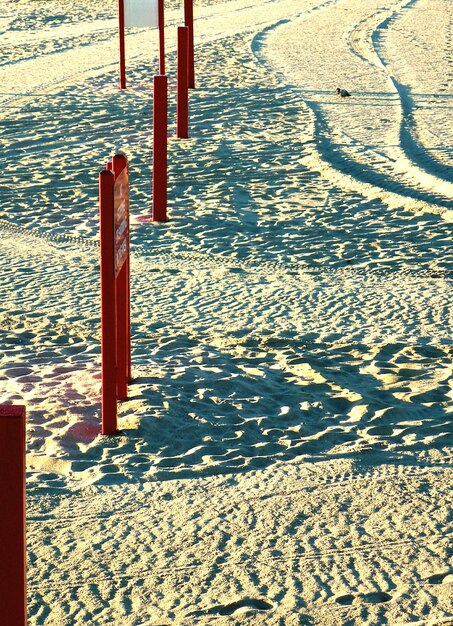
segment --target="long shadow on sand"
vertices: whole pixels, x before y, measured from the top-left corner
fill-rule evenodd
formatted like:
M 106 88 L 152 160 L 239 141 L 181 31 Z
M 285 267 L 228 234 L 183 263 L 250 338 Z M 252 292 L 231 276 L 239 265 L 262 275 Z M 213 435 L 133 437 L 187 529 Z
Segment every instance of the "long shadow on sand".
M 448 350 L 430 345 L 389 344 L 380 346 L 308 344 L 280 339 L 259 343 L 247 341 L 236 354 L 204 345 L 204 351 L 210 358 L 198 358 L 200 344 L 181 336 L 165 345 L 165 354 L 156 355 L 156 370 L 165 371 L 165 375 L 143 375 L 137 378 L 131 388 L 131 402 L 143 401 L 149 408 L 136 423 L 136 429 L 124 431 L 137 453 L 137 458 L 130 457 L 138 473 L 153 471 L 153 478 L 165 479 L 247 471 L 268 466 L 276 462 L 302 457 L 312 460 L 331 456 L 407 454 L 431 448 L 440 449 L 450 441 L 446 408 L 448 385 L 438 374 L 448 360 Z M 125 402 L 122 414 L 128 413 Z

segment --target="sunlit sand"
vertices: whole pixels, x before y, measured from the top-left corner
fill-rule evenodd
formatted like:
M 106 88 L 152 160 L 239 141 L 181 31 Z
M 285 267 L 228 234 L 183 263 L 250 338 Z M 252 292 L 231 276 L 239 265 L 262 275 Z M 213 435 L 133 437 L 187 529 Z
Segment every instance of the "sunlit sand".
M 131 30 L 126 39 L 128 90 L 119 91 L 116 2 L 5 1 L 0 9 L 2 167 L 0 229 L 1 233 L 0 402 L 27 405 L 27 524 L 29 625 L 261 625 L 365 626 L 453 623 L 451 552 L 449 546 L 451 467 L 451 232 L 453 188 L 452 39 L 453 4 L 447 0 L 195 0 L 196 89 L 190 92 L 190 139 L 175 138 L 175 70 L 176 28 L 184 19 L 180 2 L 166 2 L 169 91 L 169 222 L 151 224 L 152 77 L 158 70 L 156 31 Z M 129 400 L 119 404 L 119 437 L 100 435 L 100 333 L 98 175 L 109 157 L 121 150 L 130 158 L 131 202 L 132 381 Z M 336 87 L 350 91 L 348 99 L 336 95 Z

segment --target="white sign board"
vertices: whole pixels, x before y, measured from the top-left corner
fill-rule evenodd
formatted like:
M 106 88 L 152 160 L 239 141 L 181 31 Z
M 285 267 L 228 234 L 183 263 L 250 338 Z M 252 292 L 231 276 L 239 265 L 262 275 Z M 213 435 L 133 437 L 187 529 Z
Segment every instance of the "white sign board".
M 125 27 L 139 27 L 158 28 L 159 24 L 158 13 L 158 0 L 124 0 Z

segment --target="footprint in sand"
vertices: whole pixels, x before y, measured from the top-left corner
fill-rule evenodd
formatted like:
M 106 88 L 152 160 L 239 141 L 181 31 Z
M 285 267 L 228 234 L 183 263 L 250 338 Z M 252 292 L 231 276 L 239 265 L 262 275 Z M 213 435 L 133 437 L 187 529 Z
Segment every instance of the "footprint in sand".
M 335 600 L 337 603 L 343 606 L 349 606 L 353 604 L 363 603 L 370 604 L 379 604 L 388 602 L 392 600 L 392 596 L 385 592 L 379 592 L 372 592 L 364 594 L 348 594 L 336 597 Z
M 228 615 L 237 616 L 243 614 L 260 611 L 266 611 L 273 608 L 273 604 L 261 599 L 245 598 L 238 601 L 223 605 L 218 605 L 210 608 L 189 613 L 190 616 L 216 615 L 223 616 Z
M 453 582 L 453 573 L 447 572 L 440 572 L 442 573 L 437 573 L 432 575 L 425 580 L 430 584 L 438 585 L 439 584 L 449 583 Z

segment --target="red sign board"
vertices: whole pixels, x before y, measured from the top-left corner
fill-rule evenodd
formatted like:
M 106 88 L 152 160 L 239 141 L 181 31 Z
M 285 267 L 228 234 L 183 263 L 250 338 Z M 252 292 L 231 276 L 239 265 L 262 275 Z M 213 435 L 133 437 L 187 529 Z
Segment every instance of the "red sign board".
M 126 166 L 115 180 L 114 187 L 114 260 L 115 278 L 117 277 L 129 253 L 129 193 L 128 169 Z

